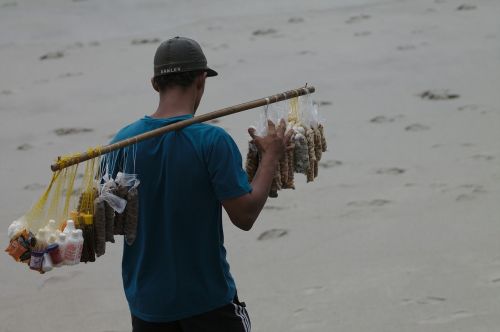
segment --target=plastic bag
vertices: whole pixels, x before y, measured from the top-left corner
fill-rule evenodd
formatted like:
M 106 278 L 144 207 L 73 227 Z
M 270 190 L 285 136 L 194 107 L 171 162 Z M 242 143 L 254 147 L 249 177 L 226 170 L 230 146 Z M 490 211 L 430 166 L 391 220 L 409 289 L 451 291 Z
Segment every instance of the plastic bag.
M 111 179 L 109 175 L 104 175 L 103 180 L 105 181 L 101 188 L 100 196 L 104 201 L 108 203 L 111 208 L 118 213 L 122 213 L 125 209 L 127 203 L 126 199 L 120 197 L 115 194 L 118 185 L 115 180 Z

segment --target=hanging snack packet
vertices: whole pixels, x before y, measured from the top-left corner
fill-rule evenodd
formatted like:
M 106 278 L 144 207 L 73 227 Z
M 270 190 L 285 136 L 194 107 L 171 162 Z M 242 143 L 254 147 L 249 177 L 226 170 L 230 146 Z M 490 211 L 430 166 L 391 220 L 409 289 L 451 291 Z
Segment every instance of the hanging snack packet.
M 138 198 L 138 191 L 137 187 L 133 186 L 127 193 L 127 204 L 125 212 L 125 219 L 124 230 L 125 240 L 128 245 L 132 245 L 135 240 L 137 231 L 138 217 L 138 207 L 139 203 Z
M 294 148 L 286 152 L 287 156 L 287 160 L 288 166 L 287 164 L 288 174 L 287 181 L 285 187 L 285 188 L 290 189 L 295 189 L 294 178 L 294 159 L 295 157 Z
M 302 127 L 298 127 L 294 130 L 297 132 L 294 139 L 295 148 L 294 149 L 294 171 L 297 173 L 307 174 L 310 165 L 309 156 L 309 151 L 307 139 L 303 133 L 304 131 Z
M 322 124 L 321 123 L 318 125 L 318 129 L 320 133 L 321 137 L 321 142 L 322 152 L 326 152 L 327 150 L 327 144 L 326 137 L 324 133 L 324 128 Z
M 115 242 L 114 237 L 114 226 L 115 210 L 111 207 L 107 201 L 105 201 L 105 241 L 108 242 L 114 243 Z
M 106 245 L 106 222 L 105 207 L 105 203 L 104 199 L 100 196 L 94 200 L 94 227 L 95 249 L 95 253 L 97 257 L 101 256 L 105 253 Z
M 114 225 L 113 227 L 114 235 L 124 235 L 124 232 L 125 214 L 123 210 L 120 214 L 118 211 L 115 213 L 114 220 Z M 126 202 L 126 198 L 128 190 L 129 189 L 125 186 L 119 185 L 113 190 L 113 194 L 120 198 L 124 199 Z
M 312 182 L 317 175 L 318 167 L 317 159 L 316 158 L 315 149 L 314 130 L 310 128 L 308 128 L 306 132 L 306 136 L 308 149 L 308 154 L 309 164 L 306 173 L 307 178 L 307 182 Z
M 13 257 L 16 261 L 21 262 L 29 262 L 31 255 L 31 247 L 35 245 L 36 241 L 34 236 L 25 229 L 23 229 L 16 234 L 12 236 L 9 245 L 5 250 L 9 255 Z
M 83 235 L 84 242 L 83 243 L 82 255 L 80 261 L 85 263 L 90 262 L 95 262 L 95 240 L 93 218 L 92 214 L 82 214 L 83 225 L 81 228 Z
M 137 188 L 140 183 L 136 174 L 132 174 L 119 172 L 116 178 L 117 189 L 116 190 L 116 195 L 127 200 L 127 204 L 123 213 L 115 215 L 115 221 L 114 225 L 115 231 L 115 235 L 118 234 L 127 236 L 127 230 L 129 233 L 129 244 L 133 243 L 137 226 L 138 211 L 138 195 Z M 134 189 L 130 196 L 129 195 L 129 191 Z M 135 205 L 129 208 L 129 204 L 133 204 Z
M 249 183 L 251 183 L 252 182 L 257 170 L 259 163 L 259 156 L 257 147 L 254 143 L 250 141 L 248 144 L 248 151 L 247 155 L 245 168 L 248 178 Z
M 9 239 L 14 239 L 12 238 L 16 235 L 17 237 L 21 231 L 28 229 L 27 222 L 21 219 L 22 220 L 17 220 L 11 223 L 8 228 L 8 235 Z
M 104 200 L 105 212 L 105 238 L 106 242 L 110 242 L 114 243 L 114 236 L 115 232 L 114 228 L 115 220 L 115 213 L 122 213 L 125 209 L 127 202 L 125 199 L 114 194 L 117 192 L 117 185 L 113 179 L 107 174 L 103 177 L 104 183 L 102 188 L 100 197 Z

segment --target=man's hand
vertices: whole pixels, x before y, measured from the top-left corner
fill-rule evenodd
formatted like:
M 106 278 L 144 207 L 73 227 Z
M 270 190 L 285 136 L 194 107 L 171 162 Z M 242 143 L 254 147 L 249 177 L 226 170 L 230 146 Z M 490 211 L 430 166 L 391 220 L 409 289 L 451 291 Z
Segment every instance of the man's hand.
M 271 120 L 268 120 L 268 132 L 266 136 L 262 137 L 255 135 L 255 128 L 249 128 L 248 131 L 259 151 L 262 156 L 262 158 L 272 156 L 279 160 L 283 157 L 285 151 L 290 145 L 290 141 L 293 134 L 293 130 L 289 130 L 285 135 L 286 128 L 286 124 L 283 118 L 277 128 Z
M 286 124 L 283 119 L 276 128 L 272 121 L 268 121 L 268 134 L 262 137 L 255 134 L 255 129 L 249 128 L 249 133 L 262 156 L 255 176 L 252 182 L 252 192 L 236 198 L 223 201 L 222 203 L 232 222 L 241 229 L 246 230 L 250 230 L 261 211 L 268 197 L 272 182 L 275 174 L 278 161 L 284 156 L 285 151 L 294 147 L 290 143 L 293 134 L 293 130 L 289 130 L 285 135 Z

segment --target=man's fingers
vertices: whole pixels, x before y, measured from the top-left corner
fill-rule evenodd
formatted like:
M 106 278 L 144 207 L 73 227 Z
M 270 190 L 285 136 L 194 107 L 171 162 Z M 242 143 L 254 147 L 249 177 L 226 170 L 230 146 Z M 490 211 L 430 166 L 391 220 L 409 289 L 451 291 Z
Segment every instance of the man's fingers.
M 274 123 L 270 120 L 268 120 L 268 135 L 272 135 L 276 134 L 276 128 Z
M 284 119 L 281 119 L 277 128 L 277 135 L 280 137 L 284 137 L 284 136 L 286 129 L 286 123 Z
M 256 129 L 253 127 L 249 127 L 248 130 L 249 135 L 251 136 L 254 141 L 258 136 L 256 134 Z
M 295 133 L 293 129 L 289 129 L 285 134 L 284 141 L 285 139 L 285 144 L 286 144 L 291 141 L 291 139 L 294 134 Z

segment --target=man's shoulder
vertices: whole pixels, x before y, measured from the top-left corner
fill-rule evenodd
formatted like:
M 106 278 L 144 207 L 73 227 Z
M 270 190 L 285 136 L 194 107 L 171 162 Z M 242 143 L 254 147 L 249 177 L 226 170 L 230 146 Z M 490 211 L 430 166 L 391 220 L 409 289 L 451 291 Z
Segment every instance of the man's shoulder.
M 199 123 L 189 127 L 192 131 L 197 133 L 202 136 L 203 141 L 207 143 L 215 143 L 221 139 L 232 139 L 228 132 L 224 129 L 220 127 L 205 123 Z
M 126 139 L 144 132 L 144 123 L 142 119 L 138 119 L 138 120 L 134 122 L 127 125 L 119 130 L 114 136 L 111 142 L 112 143 L 113 143 Z

